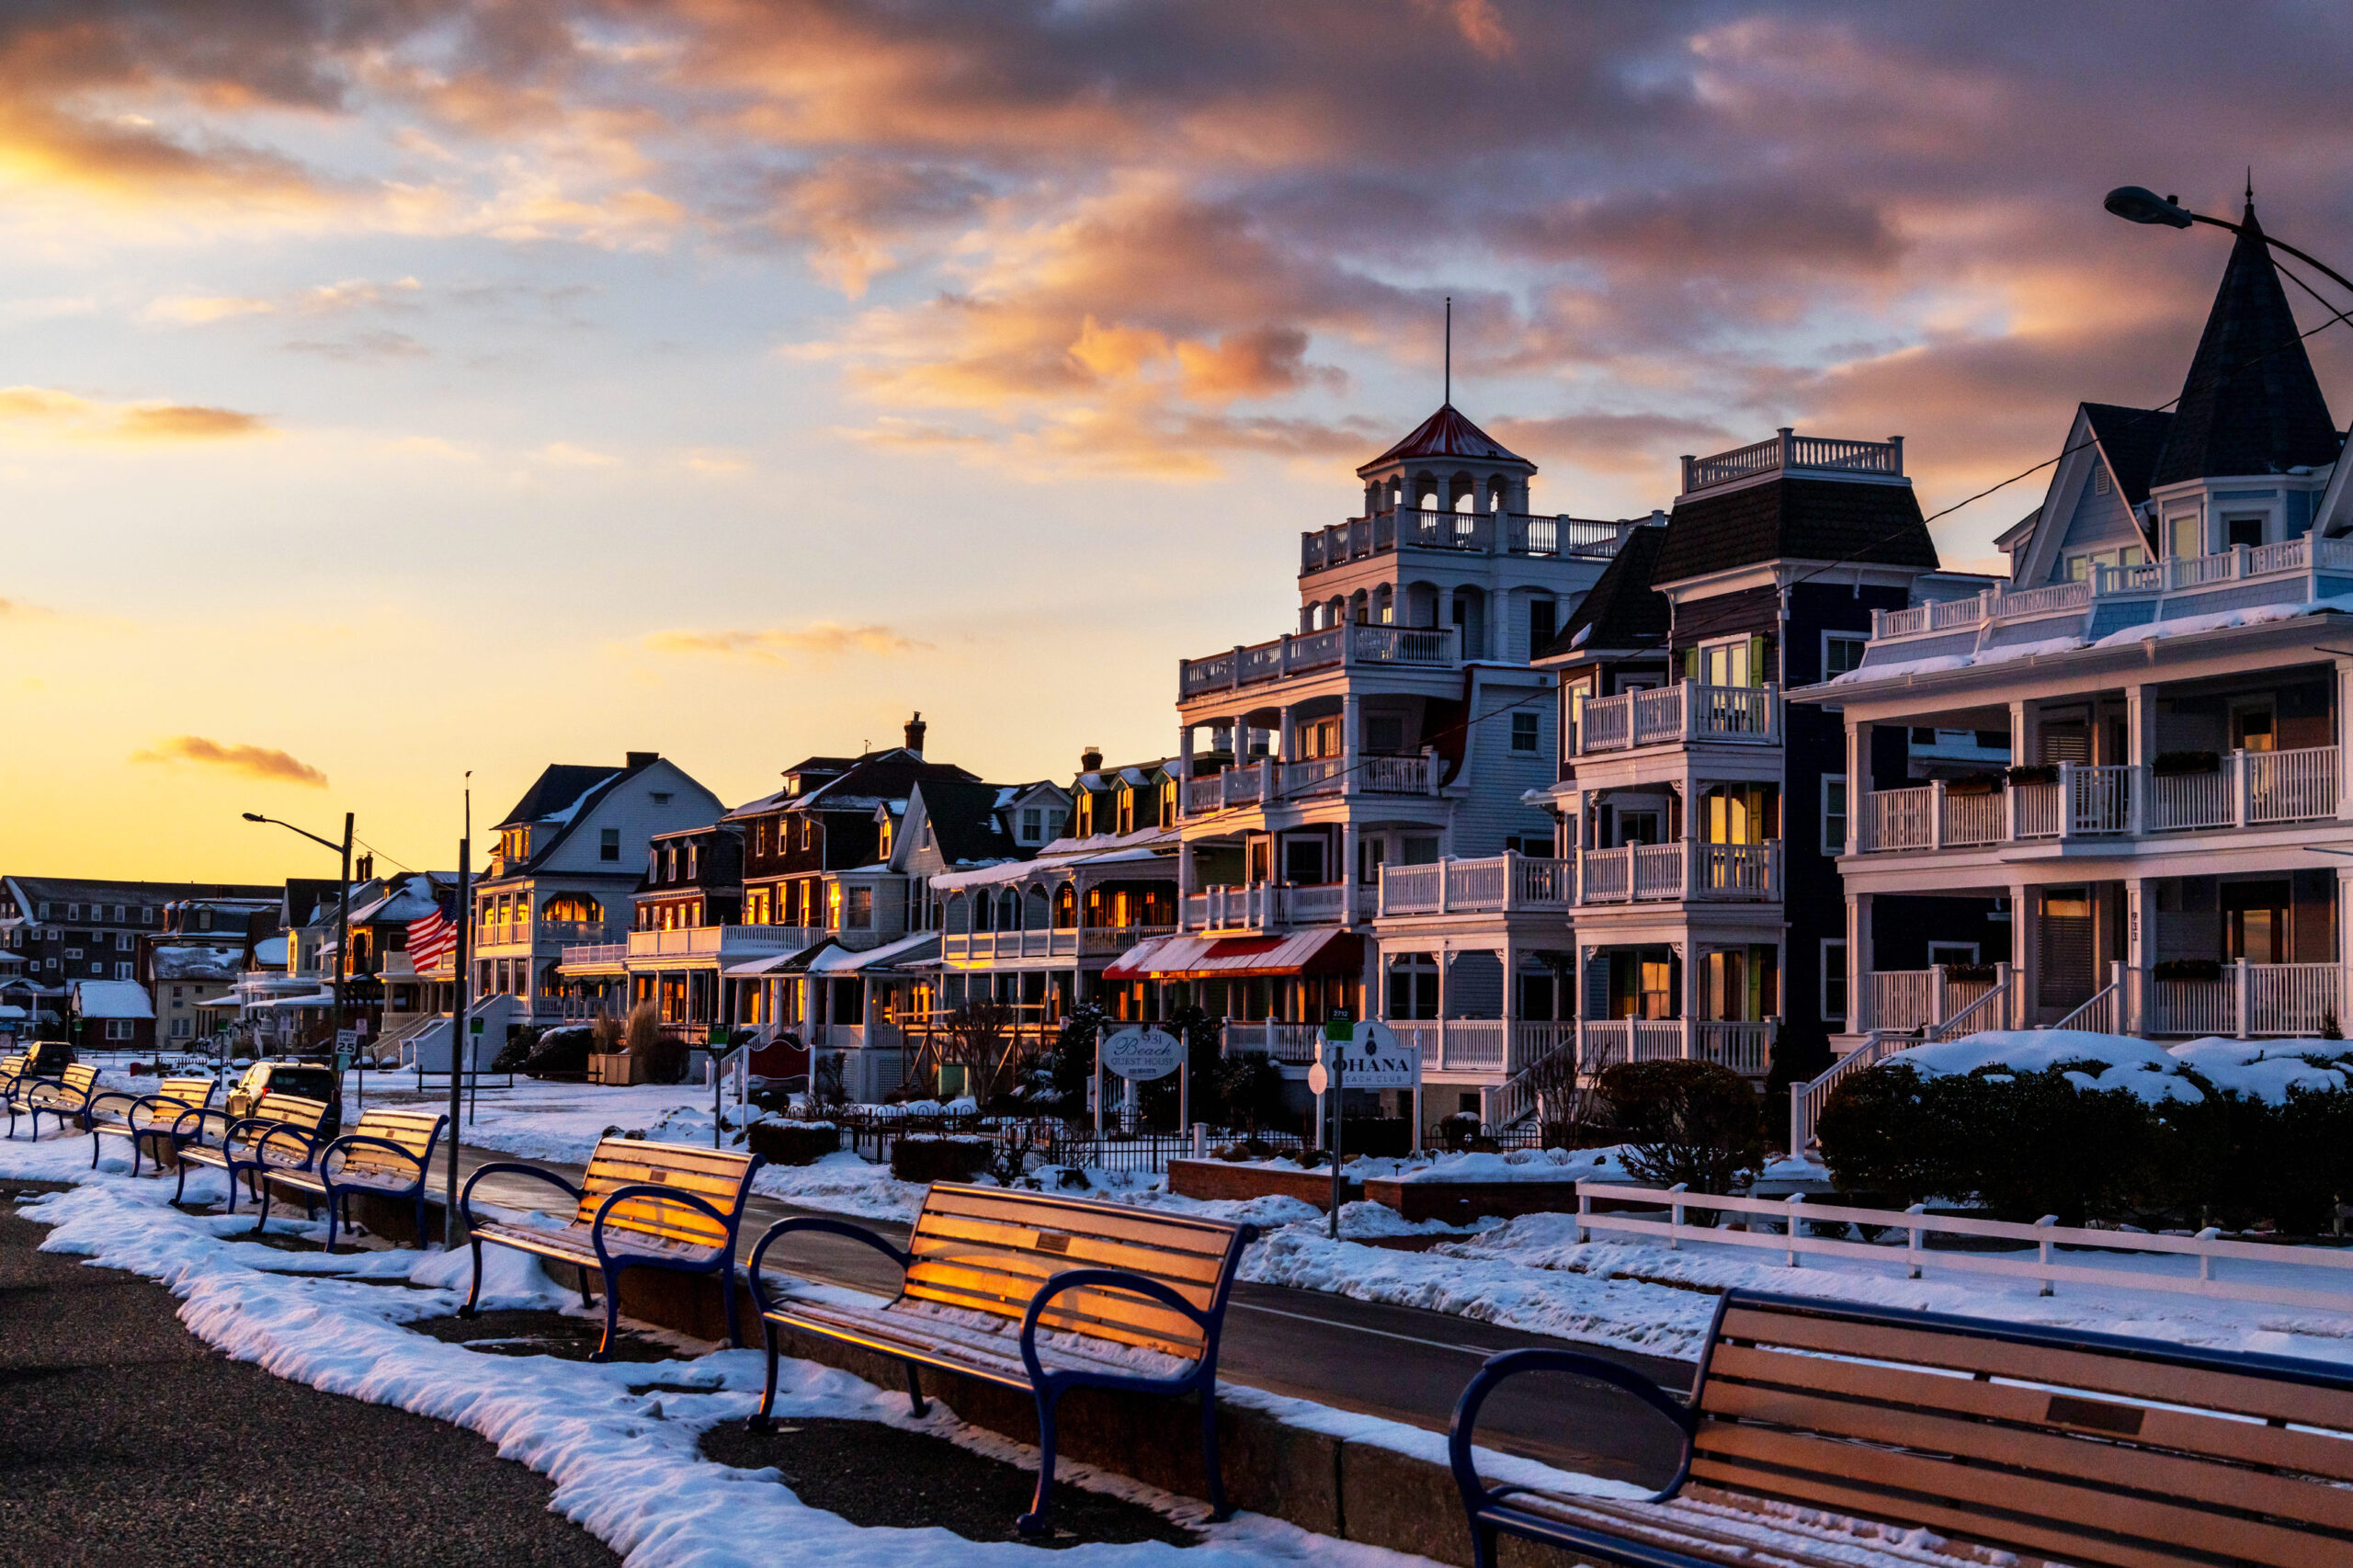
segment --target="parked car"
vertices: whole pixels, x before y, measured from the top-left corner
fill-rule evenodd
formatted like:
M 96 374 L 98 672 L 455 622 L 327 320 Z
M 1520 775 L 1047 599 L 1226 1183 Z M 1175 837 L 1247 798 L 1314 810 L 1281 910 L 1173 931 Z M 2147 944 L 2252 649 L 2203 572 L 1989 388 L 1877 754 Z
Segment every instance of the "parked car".
M 326 1101 L 330 1109 L 321 1127 L 322 1137 L 332 1138 L 339 1133 L 342 1105 L 340 1076 L 329 1062 L 316 1061 L 273 1059 L 256 1062 L 246 1070 L 229 1092 L 225 1108 L 233 1118 L 247 1115 L 267 1091 Z

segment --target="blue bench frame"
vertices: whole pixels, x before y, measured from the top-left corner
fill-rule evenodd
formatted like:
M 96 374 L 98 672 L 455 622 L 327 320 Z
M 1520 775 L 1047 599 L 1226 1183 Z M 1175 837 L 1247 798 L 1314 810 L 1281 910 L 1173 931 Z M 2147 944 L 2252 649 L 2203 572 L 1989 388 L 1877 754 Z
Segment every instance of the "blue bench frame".
M 416 1244 L 421 1249 L 426 1244 L 425 1210 L 431 1157 L 449 1124 L 447 1113 L 438 1115 L 422 1157 L 392 1140 L 357 1132 L 342 1134 L 319 1150 L 306 1171 L 290 1171 L 282 1166 L 267 1167 L 262 1181 L 262 1223 L 266 1223 L 270 1200 L 269 1183 L 273 1177 L 308 1174 L 319 1183 L 329 1219 L 324 1250 L 332 1255 L 346 1205 L 352 1194 L 366 1193 L 396 1200 L 406 1199 L 414 1203 Z M 416 1178 L 404 1188 L 389 1188 L 367 1183 L 338 1183 L 328 1166 L 338 1152 L 359 1146 L 380 1149 L 416 1165 Z M 313 1211 L 306 1196 L 306 1213 Z
M 180 1101 L 165 1099 L 160 1095 L 131 1096 L 120 1091 L 95 1092 L 85 1099 L 80 1120 L 93 1139 L 92 1169 L 97 1166 L 102 1150 L 102 1137 L 111 1131 L 127 1136 L 132 1153 L 130 1176 L 138 1176 L 142 1141 L 150 1136 L 170 1138 L 181 1119 L 188 1112 L 210 1109 L 211 1106 L 189 1107 Z M 102 1126 L 97 1120 L 93 1109 L 98 1099 L 109 1096 L 131 1101 L 120 1126 L 111 1124 Z M 170 1126 L 159 1124 L 167 1119 L 160 1115 L 143 1128 L 135 1119 L 142 1107 L 159 1113 L 167 1108 L 174 1113 L 169 1119 Z
M 13 1139 L 18 1114 L 29 1116 L 34 1141 L 40 1139 L 39 1121 L 43 1113 L 51 1116 L 62 1128 L 84 1117 L 89 1101 L 99 1090 L 95 1077 L 89 1090 L 79 1092 L 80 1104 L 69 1107 L 39 1104 L 27 1099 L 20 1113 L 18 1103 L 19 1090 L 28 1092 L 34 1086 L 46 1084 L 61 1095 L 72 1096 L 77 1093 L 65 1084 L 62 1076 L 51 1077 L 35 1073 L 29 1068 L 10 1079 L 0 1096 L 6 1099 L 9 1118 L 8 1137 Z
M 742 1218 L 751 1194 L 753 1176 L 768 1162 L 756 1153 L 748 1162 L 733 1209 L 724 1212 L 702 1196 L 654 1183 L 633 1183 L 616 1187 L 600 1201 L 590 1226 L 589 1238 L 605 1291 L 605 1334 L 590 1361 L 607 1361 L 618 1331 L 620 1277 L 629 1267 L 652 1268 L 688 1274 L 721 1274 L 730 1346 L 743 1348 L 734 1267 Z M 700 1210 L 722 1225 L 727 1237 L 710 1261 L 697 1262 L 633 1252 L 618 1260 L 605 1244 L 605 1221 L 617 1201 L 640 1197 L 658 1198 Z M 467 1178 L 460 1196 L 460 1217 L 472 1256 L 472 1277 L 466 1302 L 457 1312 L 460 1319 L 475 1316 L 482 1278 L 482 1253 L 484 1238 L 477 1236 L 470 1200 L 475 1185 L 486 1176 L 501 1173 L 533 1176 L 563 1189 L 578 1204 L 583 1189 L 552 1171 L 523 1162 L 491 1162 L 477 1167 Z M 584 1307 L 590 1305 L 587 1264 L 582 1262 L 579 1290 Z M 491 1244 L 508 1244 L 506 1237 L 487 1237 Z
M 918 1418 L 927 1414 L 917 1369 L 926 1366 L 1032 1392 L 1037 1403 L 1040 1456 L 1038 1482 L 1030 1511 L 1017 1517 L 1017 1530 L 1025 1535 L 1042 1535 L 1048 1528 L 1057 1456 L 1056 1408 L 1062 1395 L 1078 1387 L 1181 1396 L 1197 1391 L 1200 1397 L 1203 1459 L 1212 1521 L 1223 1521 L 1233 1513 L 1222 1488 L 1216 1429 L 1216 1362 L 1224 1315 L 1245 1247 L 1260 1234 L 1257 1225 L 1245 1222 L 1235 1227 L 1210 1309 L 1199 1310 L 1161 1281 L 1117 1268 L 1078 1268 L 1052 1276 L 1030 1301 L 1020 1326 L 1018 1346 L 1028 1376 L 1026 1382 L 957 1360 L 950 1355 L 922 1358 L 896 1346 L 864 1346 L 904 1362 L 913 1412 Z M 1045 1304 L 1062 1291 L 1086 1286 L 1112 1288 L 1142 1295 L 1184 1315 L 1203 1329 L 1202 1355 L 1191 1371 L 1171 1379 L 1115 1375 L 1077 1369 L 1050 1372 L 1039 1360 L 1034 1340 Z M 778 1387 L 779 1324 L 762 1282 L 762 1266 L 768 1248 L 788 1233 L 806 1232 L 841 1235 L 870 1244 L 906 1270 L 915 1256 L 869 1228 L 833 1219 L 800 1215 L 772 1224 L 753 1251 L 748 1266 L 750 1288 L 762 1318 L 766 1357 L 765 1384 L 760 1406 L 746 1425 L 755 1432 L 767 1430 Z M 813 1332 L 793 1324 L 796 1332 Z

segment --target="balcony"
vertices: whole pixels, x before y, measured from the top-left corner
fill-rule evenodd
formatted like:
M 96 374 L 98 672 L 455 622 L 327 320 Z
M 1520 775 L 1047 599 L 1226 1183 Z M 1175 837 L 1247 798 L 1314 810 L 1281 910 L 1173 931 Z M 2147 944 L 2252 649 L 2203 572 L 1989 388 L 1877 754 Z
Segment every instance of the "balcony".
M 2083 580 L 2018 591 L 1989 589 L 1974 597 L 1920 605 L 1900 611 L 1873 610 L 1872 642 L 1932 637 L 2072 614 L 2081 617 L 2086 635 L 2245 604 L 2323 597 L 2343 590 L 2353 573 L 2353 538 L 2316 539 L 2308 535 L 2274 544 L 2238 547 L 2216 554 L 2173 558 L 2127 566 L 2099 566 Z M 2247 585 L 2275 585 L 2279 594 L 2250 598 Z M 1919 650 L 1889 653 L 1893 660 L 1920 657 Z M 2324 587 L 2322 576 L 2337 579 Z
M 542 920 L 535 927 L 529 919 L 506 922 L 484 921 L 478 926 L 477 946 L 483 948 L 498 946 L 531 946 L 542 943 L 579 944 L 601 941 L 608 932 L 604 922 Z
M 1382 866 L 1381 872 L 1378 911 L 1383 916 L 1566 911 L 1574 903 L 1574 861 L 1526 857 L 1508 851 L 1498 857 L 1443 860 L 1433 864 Z
M 1144 940 L 1175 934 L 1176 926 L 1090 926 L 941 933 L 942 959 L 949 963 L 984 963 L 1029 959 L 1092 957 L 1114 958 Z
M 1597 1073 L 1618 1062 L 1677 1059 L 1712 1062 L 1752 1078 L 1763 1078 L 1768 1070 L 1770 1051 L 1778 1035 L 1778 1020 L 1739 1021 L 1620 1018 L 1580 1020 L 1576 1025 L 1579 1073 Z
M 1685 841 L 1583 850 L 1577 855 L 1576 899 L 1580 905 L 1600 905 L 1686 900 L 1774 901 L 1782 897 L 1781 841 L 1750 845 Z
M 799 951 L 823 939 L 826 932 L 813 927 L 757 925 L 731 925 L 628 933 L 625 955 L 631 960 L 680 958 L 749 959 Z
M 1708 742 L 1773 745 L 1781 744 L 1783 706 L 1777 684 L 1756 687 L 1711 686 L 1684 681 L 1675 685 L 1586 700 L 1580 709 L 1576 729 L 1576 756 L 1596 756 L 1648 746 Z
M 1426 1071 L 1512 1074 L 1574 1038 L 1575 1023 L 1508 1019 L 1452 1018 L 1420 1021 L 1388 1020 L 1399 1041 L 1418 1046 Z
M 2338 747 L 2325 746 L 2289 751 L 2229 753 L 2214 773 L 2159 775 L 2142 764 L 2096 767 L 2060 763 L 2055 781 L 2014 784 L 1994 792 L 1959 794 L 1941 779 L 1924 786 L 1870 793 L 1857 824 L 1858 851 L 1864 854 L 1990 847 L 2006 845 L 2140 837 L 2177 833 L 2265 827 L 2336 819 L 2339 796 Z
M 1331 925 L 1344 923 L 1355 915 L 1347 882 L 1307 885 L 1268 883 L 1213 886 L 1199 893 L 1187 895 L 1184 901 L 1185 928 L 1202 931 L 1265 930 L 1303 925 Z
M 1639 524 L 1519 513 L 1471 513 L 1401 508 L 1302 533 L 1302 575 L 1394 551 L 1402 540 L 1405 547 L 1545 558 L 1564 557 L 1606 561 L 1616 554 L 1627 532 Z
M 1353 769 L 1343 757 L 1314 758 L 1292 764 L 1268 758 L 1185 781 L 1181 805 L 1186 817 L 1204 815 L 1224 809 L 1294 802 L 1351 794 L 1437 795 L 1440 763 L 1433 752 L 1402 756 L 1360 754 Z
M 1459 628 L 1419 628 L 1351 623 L 1281 637 L 1263 643 L 1236 647 L 1201 659 L 1180 661 L 1180 701 L 1214 692 L 1279 680 L 1313 671 L 1373 665 L 1444 669 L 1461 665 Z
M 2171 1038 L 2319 1038 L 2332 1017 L 2342 1017 L 2343 977 L 2337 963 L 2254 963 L 2239 960 L 2220 965 L 2220 977 L 2210 980 L 2162 980 L 2118 962 L 2109 964 L 2109 983 L 2052 1027 Z M 1868 978 L 1869 1030 L 1940 1040 L 2021 1025 L 2018 983 L 2010 964 L 2003 963 L 1992 983 L 1955 979 L 1944 965 L 1929 970 L 1873 971 Z
M 624 964 L 629 953 L 629 944 L 623 942 L 573 945 L 563 949 L 559 967 L 567 971 L 585 971 L 593 968 L 617 970 Z
M 1786 426 L 1771 439 L 1706 458 L 1684 458 L 1682 471 L 1684 494 L 1779 473 L 1900 479 L 1903 475 L 1902 437 L 1881 442 L 1797 436 Z

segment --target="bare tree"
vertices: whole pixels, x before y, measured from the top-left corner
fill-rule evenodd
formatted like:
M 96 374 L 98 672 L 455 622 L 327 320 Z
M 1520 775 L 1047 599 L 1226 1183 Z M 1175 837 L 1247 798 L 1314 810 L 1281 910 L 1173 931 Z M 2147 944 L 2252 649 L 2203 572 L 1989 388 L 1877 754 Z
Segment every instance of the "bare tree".
M 1016 1014 L 1010 1006 L 989 998 L 964 1002 L 943 1018 L 938 1051 L 941 1065 L 965 1068 L 966 1092 L 984 1106 L 997 1094 L 1011 1064 Z
M 1609 1125 L 1610 1108 L 1597 1087 L 1600 1075 L 1616 1062 L 1616 1052 L 1610 1047 L 1598 1045 L 1580 1061 L 1578 1046 L 1574 1041 L 1560 1046 L 1524 1070 L 1537 1108 L 1537 1119 L 1548 1145 L 1572 1149 L 1586 1147 L 1597 1130 Z

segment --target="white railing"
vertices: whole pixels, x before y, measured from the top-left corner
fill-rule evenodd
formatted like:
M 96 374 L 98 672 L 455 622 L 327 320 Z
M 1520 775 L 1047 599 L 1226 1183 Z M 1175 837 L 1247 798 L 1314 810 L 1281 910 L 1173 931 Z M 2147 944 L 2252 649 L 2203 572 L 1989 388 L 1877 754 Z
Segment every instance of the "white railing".
M 1576 744 L 1581 756 L 1643 746 L 1697 741 L 1779 744 L 1780 700 L 1779 686 L 1727 687 L 1685 682 L 1588 700 L 1582 705 Z
M 1175 934 L 1178 928 L 1174 926 L 1085 926 L 1080 932 L 1082 952 L 1088 955 L 1118 955 L 1145 940 Z
M 2120 975 L 2050 1028 L 2115 1035 L 2123 1031 L 2124 989 Z M 2120 972 L 2122 966 L 2115 965 Z
M 1575 1025 L 1580 1072 L 1597 1072 L 1621 1062 L 1687 1059 L 1711 1061 L 1751 1077 L 1764 1077 L 1778 1028 L 1777 1021 L 1737 1021 L 1620 1018 L 1579 1020 Z
M 726 953 L 769 954 L 796 951 L 814 944 L 826 933 L 811 927 L 754 925 L 697 926 L 671 930 L 632 931 L 627 937 L 627 954 L 631 958 L 705 957 Z
M 1682 466 L 1683 488 L 1686 494 L 1771 472 L 1793 470 L 1810 470 L 1899 477 L 1902 473 L 1902 438 L 1881 442 L 1798 436 L 1787 427 L 1768 440 L 1712 456 L 1684 458 Z
M 1694 1057 L 1722 1065 L 1748 1077 L 1762 1078 L 1767 1073 L 1776 1025 L 1769 1021 L 1727 1021 L 1699 1020 L 1695 1024 Z
M 1280 884 L 1257 883 L 1247 885 L 1219 885 L 1184 898 L 1185 926 L 1195 930 L 1263 929 L 1294 924 L 1333 924 L 1343 920 L 1347 905 L 1347 883 L 1298 886 Z
M 2015 982 L 2007 963 L 1997 965 L 1996 982 L 1973 985 L 1948 981 L 1945 1008 L 1949 1015 L 1943 1021 L 1930 1024 L 1922 1033 L 1925 1041 L 1949 1040 L 2007 1027 L 2010 999 Z M 1976 991 L 1972 998 L 1967 993 Z
M 1180 699 L 1357 662 L 1449 665 L 1458 663 L 1459 628 L 1415 628 L 1353 623 L 1282 636 L 1259 644 L 1241 645 L 1206 657 L 1180 661 Z
M 1283 765 L 1283 790 L 1287 796 L 1297 797 L 1340 793 L 1345 781 L 1343 761 L 1337 757 L 1324 757 Z
M 1223 1053 L 1259 1052 L 1280 1063 L 1302 1066 L 1312 1064 L 1317 1058 L 1323 1026 L 1319 1024 L 1286 1022 L 1275 1020 L 1253 1021 L 1229 1020 L 1224 1024 L 1222 1047 Z
M 1965 847 L 2075 835 L 2122 835 L 2279 824 L 2336 818 L 2340 783 L 2338 748 L 2333 745 L 2279 752 L 2227 753 L 2212 773 L 2158 775 L 2143 767 L 2058 765 L 2059 783 L 2011 784 L 2006 804 L 2002 795 L 1957 796 L 1943 783 L 1869 793 L 1857 829 L 1865 852 Z
M 1443 1070 L 1481 1071 L 1501 1071 L 1506 1062 L 1506 1024 L 1502 1020 L 1469 1019 L 1446 1019 L 1440 1034 L 1438 1063 Z
M 1931 969 L 1906 971 L 1873 971 L 1870 975 L 1870 1020 L 1875 1028 L 1900 1031 L 1916 1031 L 1934 1022 L 1932 998 L 1936 977 Z
M 1185 780 L 1184 806 L 1188 814 L 1201 814 L 1220 810 L 1223 803 L 1223 787 L 1222 775 L 1211 775 Z
M 1925 1038 L 1948 1039 L 1985 1028 L 2004 1027 L 2000 1014 L 1986 1009 L 2008 990 L 2011 975 L 2006 963 L 1996 963 L 1992 980 L 1954 978 L 1949 965 L 1937 965 L 1922 970 L 1872 971 L 1869 978 L 1870 995 L 1870 1029 L 1886 1032 L 1926 1032 Z
M 2245 965 L 2248 1034 L 2319 1038 L 2332 1018 L 2341 1025 L 2344 1016 L 2340 1009 L 2341 971 L 2334 962 Z
M 1351 634 L 1348 652 L 1355 663 L 1446 665 L 1457 664 L 1458 628 L 1407 629 L 1393 626 L 1357 625 L 1347 629 Z
M 630 954 L 627 943 L 604 943 L 569 946 L 563 949 L 559 966 L 569 969 L 577 966 L 606 966 L 622 964 Z
M 2346 1312 L 2353 1305 L 2353 1249 L 2225 1241 L 2209 1234 L 2188 1236 L 2059 1226 L 2054 1221 L 2024 1223 L 1927 1213 L 1920 1206 L 1902 1212 L 1814 1203 L 1801 1194 L 1780 1201 L 1579 1181 L 1577 1241 L 1603 1233 L 1654 1239 L 1675 1248 L 1689 1242 L 1780 1253 L 1786 1267 L 1798 1267 L 1802 1256 L 1833 1256 L 1882 1266 L 1901 1256 L 1915 1278 L 1927 1269 L 2039 1281 L 2045 1295 L 2063 1283 L 2109 1290 L 2120 1288 Z M 2128 1253 L 2198 1260 L 2195 1271 L 2076 1265 L 2057 1260 L 2063 1245 L 2109 1255 Z M 1897 1229 L 1906 1235 L 1903 1247 L 1812 1234 L 1808 1223 Z M 2011 1241 L 2032 1257 L 2006 1256 L 1995 1250 L 1927 1247 L 1930 1233 Z M 2319 1270 L 2307 1284 L 2278 1284 L 2281 1264 Z M 1715 1220 L 1693 1224 L 1685 1218 L 1690 1210 L 1743 1217 L 1739 1229 Z M 1649 1211 L 1596 1210 L 1596 1201 L 1645 1205 Z
M 1703 898 L 1769 899 L 1780 897 L 1779 868 L 1779 841 L 1762 844 L 1720 844 L 1695 842 L 1688 846 L 1694 861 L 1693 896 Z
M 1358 789 L 1361 792 L 1396 794 L 1434 795 L 1437 791 L 1439 763 L 1434 752 L 1410 756 L 1366 755 L 1359 759 Z
M 1527 910 L 1564 910 L 1571 906 L 1571 861 L 1506 854 L 1494 858 L 1449 859 L 1427 865 L 1382 867 L 1381 874 L 1379 913 L 1383 916 L 1441 914 L 1482 914 Z
M 1680 840 L 1660 845 L 1640 845 L 1578 852 L 1578 902 L 1596 904 L 1688 899 L 1774 899 L 1781 896 L 1780 841 L 1756 845 L 1722 845 Z
M 1072 956 L 1081 950 L 1080 932 L 1076 927 L 969 932 L 942 932 L 941 951 L 943 960 L 950 962 L 990 961 L 1019 959 Z
M 1856 1050 L 1841 1057 L 1813 1081 L 1791 1085 L 1790 1146 L 1791 1153 L 1801 1153 L 1812 1145 L 1820 1116 L 1833 1091 L 1847 1077 L 1919 1042 L 1914 1039 L 1873 1029 Z
M 2234 980 L 2189 981 L 2159 979 L 2153 982 L 2151 1032 L 2155 1034 L 2229 1037 L 2236 1035 L 2236 987 Z

